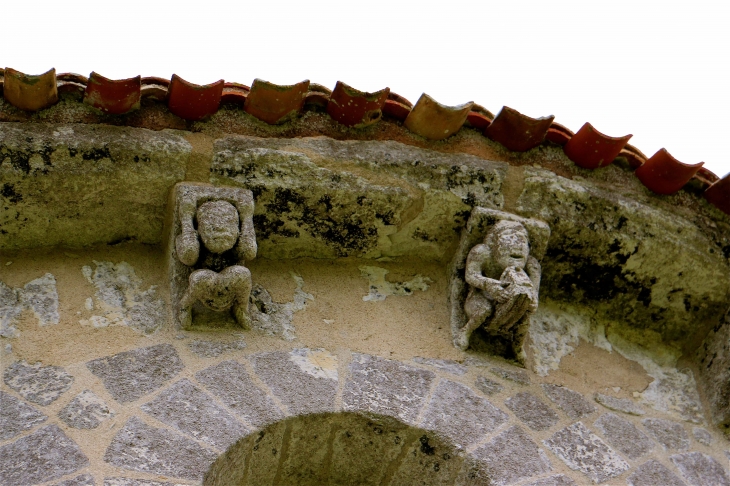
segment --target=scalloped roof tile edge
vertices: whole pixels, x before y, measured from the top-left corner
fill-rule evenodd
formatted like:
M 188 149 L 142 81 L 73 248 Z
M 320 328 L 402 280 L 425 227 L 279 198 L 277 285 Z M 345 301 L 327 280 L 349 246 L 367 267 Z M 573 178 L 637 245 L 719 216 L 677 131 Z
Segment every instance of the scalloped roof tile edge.
M 190 83 L 174 74 L 170 80 L 153 77 L 112 80 L 92 72 L 89 78 L 73 73 L 56 74 L 55 67 L 40 75 L 29 75 L 10 68 L 0 68 L 0 89 L 6 102 L 23 111 L 34 112 L 46 109 L 57 103 L 64 93 L 71 93 L 82 97 L 81 101 L 112 115 L 122 115 L 140 108 L 139 100 L 145 98 L 165 103 L 173 114 L 187 121 L 203 120 L 217 112 L 222 103 L 231 103 L 266 123 L 278 123 L 302 113 L 307 105 L 317 106 L 332 116 L 345 108 L 352 113 L 346 121 L 332 118 L 337 122 L 356 129 L 376 123 L 384 116 L 395 120 L 417 135 L 429 140 L 440 140 L 452 136 L 464 126 L 476 128 L 485 136 L 513 151 L 525 151 L 547 141 L 561 145 L 572 162 L 581 168 L 598 169 L 612 163 L 604 158 L 631 155 L 630 165 L 643 185 L 654 192 L 667 195 L 678 191 L 695 177 L 704 188 L 708 202 L 730 215 L 730 192 L 724 189 L 730 186 L 730 173 L 721 179 L 698 163 L 689 165 L 676 160 L 663 148 L 649 158 L 627 142 L 630 136 L 610 137 L 599 132 L 588 122 L 576 133 L 553 121 L 554 117 L 531 118 L 509 107 L 503 107 L 496 117 L 486 109 L 471 102 L 455 107 L 442 105 L 424 93 L 416 105 L 385 88 L 375 93 L 362 92 L 339 81 L 333 91 L 314 83 L 300 83 L 302 94 L 295 95 L 302 100 L 295 103 L 283 95 L 281 112 L 290 114 L 276 119 L 253 110 L 247 101 L 252 89 L 245 85 L 220 80 L 206 86 Z M 119 99 L 105 100 L 105 96 L 120 96 L 112 88 L 124 84 L 125 94 L 131 101 L 121 104 Z M 268 91 L 285 93 L 294 87 L 266 83 Z M 611 144 L 596 153 L 586 146 L 589 142 Z M 266 112 L 277 112 L 277 96 L 266 102 Z M 343 90 L 348 90 L 348 107 L 341 107 Z M 422 110 L 423 98 L 439 109 Z M 106 89 L 94 89 L 90 82 L 102 80 Z M 430 126 L 447 127 L 436 132 L 421 128 Z M 654 170 L 658 158 L 664 162 L 661 170 Z M 418 111 L 418 124 L 410 116 L 414 110 Z M 527 131 L 530 135 L 529 140 L 523 140 Z

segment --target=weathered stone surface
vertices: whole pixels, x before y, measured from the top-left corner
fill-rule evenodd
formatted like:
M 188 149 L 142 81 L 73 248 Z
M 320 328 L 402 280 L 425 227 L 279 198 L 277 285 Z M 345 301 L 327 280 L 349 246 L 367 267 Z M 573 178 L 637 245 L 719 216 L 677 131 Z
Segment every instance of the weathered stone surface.
M 93 429 L 97 427 L 104 421 L 116 415 L 108 406 L 105 402 L 90 390 L 85 390 L 79 394 L 66 406 L 58 413 L 59 418 L 70 427 L 81 429 Z
M 181 371 L 184 366 L 173 346 L 169 344 L 161 344 L 149 347 L 141 348 L 94 360 L 87 363 L 87 368 L 94 374 L 100 377 L 110 394 L 119 402 L 132 402 L 162 386 Z
M 71 479 L 55 483 L 50 486 L 95 486 L 94 477 L 90 474 L 83 474 Z
M 210 182 L 222 185 L 236 185 L 252 189 L 256 199 L 255 225 L 261 256 L 269 258 L 356 256 L 397 256 L 407 254 L 419 255 L 425 258 L 441 258 L 459 235 L 452 230 L 463 226 L 465 213 L 474 205 L 499 208 L 502 204 L 501 186 L 508 166 L 463 154 L 443 154 L 391 142 L 338 141 L 322 138 L 289 139 L 230 137 L 215 142 Z
M 91 308 L 95 313 L 87 320 L 82 320 L 81 323 L 95 327 L 106 327 L 112 325 L 125 325 L 146 334 L 154 332 L 167 321 L 163 302 L 157 295 L 156 286 L 151 286 L 146 290 L 142 290 L 142 279 L 136 275 L 134 268 L 126 262 L 114 263 L 106 261 L 94 261 L 95 271 L 89 266 L 82 267 L 82 272 L 85 277 L 96 289 Z
M 407 296 L 412 295 L 415 290 L 424 291 L 428 290 L 431 279 L 418 274 L 407 280 L 391 282 L 386 277 L 390 270 L 381 267 L 362 265 L 359 268 L 362 277 L 368 280 L 368 294 L 363 296 L 362 300 L 368 302 L 379 302 L 383 301 L 389 296 Z
M 687 433 L 682 424 L 663 419 L 653 418 L 647 418 L 641 421 L 651 436 L 667 450 L 672 451 L 682 451 L 690 448 L 690 442 Z
M 696 333 L 696 322 L 706 322 L 725 312 L 730 284 L 730 271 L 721 239 L 696 223 L 697 216 L 693 210 L 651 197 L 636 179 L 624 184 L 601 184 L 582 179 L 568 179 L 546 170 L 526 166 L 524 188 L 517 204 L 517 214 L 546 221 L 550 226 L 552 233 L 543 267 L 543 283 L 540 296 L 590 305 L 596 313 L 641 329 L 648 328 L 660 333 L 666 341 L 677 341 Z
M 191 147 L 181 136 L 168 132 L 102 125 L 61 125 L 4 123 L 0 135 L 0 178 L 4 185 L 0 201 L 0 248 L 29 248 L 41 246 L 86 246 L 98 243 L 111 243 L 130 239 L 146 243 L 160 243 L 167 195 L 175 182 L 183 179 Z
M 712 436 L 710 432 L 703 428 L 697 427 L 693 427 L 693 435 L 695 439 L 700 443 L 707 446 L 712 446 Z
M 479 376 L 476 381 L 476 385 L 477 389 L 490 396 L 501 392 L 504 387 L 500 384 L 492 380 L 482 376 Z
M 471 471 L 471 478 L 474 484 L 488 484 L 496 486 L 512 484 L 520 480 L 546 473 L 551 470 L 551 464 L 545 455 L 523 430 L 517 426 L 513 426 L 500 434 L 483 446 L 475 450 L 473 454 L 479 461 L 475 469 Z
M 337 358 L 325 350 L 319 349 L 295 349 L 288 353 L 280 352 L 269 353 L 253 358 L 254 367 L 257 374 L 288 409 L 291 414 L 299 414 L 333 411 L 335 407 L 334 401 L 338 386 Z M 296 382 L 298 386 L 292 386 L 292 382 Z
M 565 387 L 549 384 L 543 384 L 542 387 L 547 396 L 562 410 L 572 419 L 576 420 L 584 416 L 595 412 L 596 408 L 579 393 Z
M 405 485 L 413 483 L 413 478 L 417 478 L 422 484 L 452 486 L 463 464 L 463 457 L 451 447 L 444 443 L 436 436 L 427 432 L 417 434 L 415 439 L 404 446 L 397 468 L 391 476 L 387 474 L 385 479 L 381 484 Z
M 23 305 L 19 302 L 18 289 L 13 289 L 0 280 L 0 337 L 11 338 L 18 337 L 19 333 L 17 327 L 19 317 L 23 309 Z
M 487 434 L 493 431 L 500 425 L 508 420 L 508 416 L 486 399 L 479 396 L 466 386 L 449 380 L 442 380 L 438 384 L 428 405 L 421 426 L 427 429 L 436 431 L 447 437 L 458 447 L 464 448 L 480 440 Z
M 89 462 L 76 443 L 71 440 L 55 425 L 48 425 L 27 436 L 21 438 L 0 448 L 0 485 L 29 485 L 57 479 L 87 466 Z
M 408 424 L 413 424 L 428 394 L 431 383 L 436 375 L 432 372 L 405 365 L 399 362 L 368 355 L 354 353 L 349 369 L 350 377 L 345 386 L 343 401 L 345 410 L 375 413 L 398 418 Z
M 30 366 L 24 362 L 18 361 L 9 366 L 4 372 L 3 377 L 5 384 L 18 393 L 27 400 L 43 406 L 51 404 L 70 388 L 74 379 L 63 368 L 55 366 L 43 366 L 39 363 Z
M 249 430 L 239 422 L 225 409 L 216 404 L 210 396 L 196 387 L 188 380 L 182 379 L 165 390 L 152 401 L 141 406 L 142 410 L 159 420 L 198 440 L 223 450 L 247 434 Z
M 629 469 L 629 465 L 615 452 L 598 437 L 585 427 L 580 421 L 555 433 L 549 439 L 542 441 L 545 445 L 572 469 L 582 472 L 595 483 L 605 482 Z
M 6 440 L 16 436 L 22 432 L 30 429 L 48 419 L 45 415 L 33 407 L 24 403 L 6 392 L 0 391 L 0 440 Z
M 648 374 L 656 379 L 641 394 L 642 400 L 654 409 L 672 414 L 683 420 L 699 424 L 704 421 L 702 406 L 693 373 L 688 369 L 677 369 L 672 367 L 653 367 Z
M 333 451 L 327 447 L 332 429 L 332 424 L 315 415 L 309 415 L 291 423 L 288 435 L 286 455 L 283 459 L 275 484 L 327 484 L 330 472 L 328 467 Z
M 697 353 L 700 362 L 699 367 L 699 374 L 709 406 L 713 422 L 725 427 L 730 426 L 730 312 L 728 312 L 708 334 Z
M 47 273 L 41 277 L 33 280 L 25 285 L 22 289 L 18 289 L 19 304 L 32 311 L 41 326 L 55 324 L 59 324 L 59 303 L 55 277 L 51 273 Z
M 509 369 L 498 367 L 490 367 L 490 372 L 502 378 L 521 384 L 526 385 L 530 384 L 530 380 L 529 376 L 526 371 L 518 369 Z
M 206 358 L 214 358 L 231 351 L 245 349 L 246 344 L 242 337 L 237 340 L 232 342 L 219 342 L 196 339 L 187 344 L 192 352 L 198 356 Z
M 163 482 L 158 481 L 144 480 L 120 477 L 114 478 L 105 478 L 104 481 L 103 486 L 187 486 L 181 483 Z
M 215 395 L 227 406 L 237 414 L 253 425 L 259 427 L 279 420 L 285 416 L 265 392 L 254 383 L 243 365 L 235 361 L 225 361 L 196 373 L 196 379 Z
M 564 475 L 560 474 L 544 478 L 531 482 L 526 483 L 522 486 L 577 486 L 575 482 L 570 478 Z
M 468 369 L 464 365 L 452 360 L 437 359 L 420 357 L 414 357 L 413 361 L 420 364 L 431 366 L 439 370 L 456 375 L 464 375 Z
M 687 486 L 684 482 L 661 463 L 656 460 L 652 459 L 637 468 L 636 471 L 627 478 L 627 484 L 630 486 Z
M 105 453 L 104 460 L 118 467 L 139 471 L 192 480 L 200 480 L 217 455 L 211 451 L 207 450 L 191 439 L 164 429 L 151 427 L 146 424 L 136 417 L 131 417 L 121 430 L 115 435 Z
M 559 416 L 551 408 L 538 398 L 532 394 L 527 392 L 521 392 L 505 401 L 505 404 L 516 416 L 533 430 L 539 431 L 548 429 L 554 425 L 559 421 Z
M 597 402 L 607 408 L 616 411 L 622 412 L 628 414 L 640 416 L 646 413 L 642 408 L 630 399 L 623 399 L 606 395 L 597 392 L 594 397 Z
M 606 413 L 600 417 L 595 423 L 596 428 L 604 435 L 610 444 L 630 459 L 636 459 L 648 453 L 654 446 L 654 442 L 645 434 L 639 430 L 630 422 L 612 413 Z
M 730 478 L 725 470 L 720 463 L 710 456 L 699 452 L 689 452 L 671 456 L 672 461 L 690 486 L 704 486 L 708 485 L 719 486 L 726 486 L 730 485 Z
M 303 291 L 304 281 L 299 275 L 291 275 L 297 286 L 294 292 L 292 301 L 282 303 L 274 302 L 267 290 L 260 285 L 254 283 L 251 295 L 251 302 L 250 311 L 253 329 L 260 331 L 268 335 L 280 337 L 287 341 L 293 341 L 296 337 L 295 328 L 292 323 L 295 313 L 306 309 L 307 301 L 315 300 L 313 295 Z

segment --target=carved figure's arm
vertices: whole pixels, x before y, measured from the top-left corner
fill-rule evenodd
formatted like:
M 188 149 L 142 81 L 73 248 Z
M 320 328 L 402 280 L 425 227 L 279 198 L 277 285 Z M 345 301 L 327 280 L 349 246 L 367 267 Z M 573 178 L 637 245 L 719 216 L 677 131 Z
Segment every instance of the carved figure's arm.
M 491 259 L 491 254 L 486 244 L 480 244 L 471 249 L 467 257 L 465 271 L 465 279 L 468 284 L 484 291 L 496 298 L 503 293 L 503 288 L 500 281 L 485 276 L 483 272 L 484 263 Z
M 240 225 L 240 234 L 236 249 L 238 256 L 246 261 L 252 260 L 256 257 L 257 251 L 257 246 L 253 222 L 254 204 L 252 198 L 245 197 L 235 201 L 235 205 L 239 213 Z
M 180 219 L 181 229 L 181 234 L 177 236 L 175 242 L 176 252 L 179 260 L 185 265 L 192 266 L 196 263 L 199 257 L 200 246 L 197 233 L 194 227 L 193 220 L 197 209 L 197 205 L 195 199 L 187 198 L 180 202 L 178 213 Z

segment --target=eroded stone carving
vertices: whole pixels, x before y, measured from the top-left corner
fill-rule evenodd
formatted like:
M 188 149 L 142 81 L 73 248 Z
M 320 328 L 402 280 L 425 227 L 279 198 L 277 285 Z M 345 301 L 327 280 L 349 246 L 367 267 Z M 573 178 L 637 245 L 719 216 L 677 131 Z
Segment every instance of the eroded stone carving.
M 501 354 L 522 362 L 522 346 L 529 324 L 530 315 L 537 309 L 541 271 L 539 260 L 544 254 L 550 232 L 549 227 L 544 222 L 522 218 L 505 212 L 478 207 L 473 210 L 460 244 L 451 272 L 452 335 L 455 346 L 463 350 L 470 347 L 472 334 L 480 328 L 488 336 L 485 341 L 500 341 L 494 346 L 486 345 Z
M 176 188 L 176 208 L 174 215 L 172 278 L 173 282 L 173 310 L 179 326 L 183 328 L 190 328 L 199 325 L 193 322 L 195 314 L 206 315 L 205 309 L 224 315 L 203 317 L 201 325 L 217 327 L 229 324 L 230 319 L 224 314 L 230 310 L 237 325 L 246 329 L 250 328 L 249 301 L 252 286 L 251 273 L 245 266 L 246 261 L 255 258 L 257 250 L 253 221 L 254 202 L 251 191 L 243 189 L 214 187 L 205 185 L 179 184 Z

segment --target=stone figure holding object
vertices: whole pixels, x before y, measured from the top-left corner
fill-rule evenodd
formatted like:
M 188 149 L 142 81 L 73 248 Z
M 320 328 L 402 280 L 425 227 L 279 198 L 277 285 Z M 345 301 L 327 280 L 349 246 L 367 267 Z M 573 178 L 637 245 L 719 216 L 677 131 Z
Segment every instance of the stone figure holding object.
M 186 266 L 196 268 L 188 277 L 188 286 L 179 302 L 179 321 L 184 329 L 192 325 L 192 308 L 197 301 L 213 311 L 220 312 L 231 309 L 238 325 L 246 329 L 250 328 L 249 301 L 252 286 L 251 273 L 244 265 L 245 261 L 255 258 L 257 249 L 253 224 L 254 203 L 250 191 L 238 191 L 236 197 L 215 200 L 209 197 L 203 202 L 191 192 L 179 202 L 178 212 L 181 232 L 175 239 L 176 258 Z
M 482 325 L 489 334 L 495 334 L 507 338 L 520 348 L 523 341 L 530 315 L 537 309 L 541 269 L 538 260 L 530 254 L 530 241 L 528 230 L 519 221 L 501 220 L 492 226 L 481 244 L 476 245 L 470 250 L 466 259 L 465 272 L 465 280 L 469 289 L 463 308 L 468 321 L 455 333 L 454 340 L 455 345 L 464 351 L 468 348 L 471 334 Z

